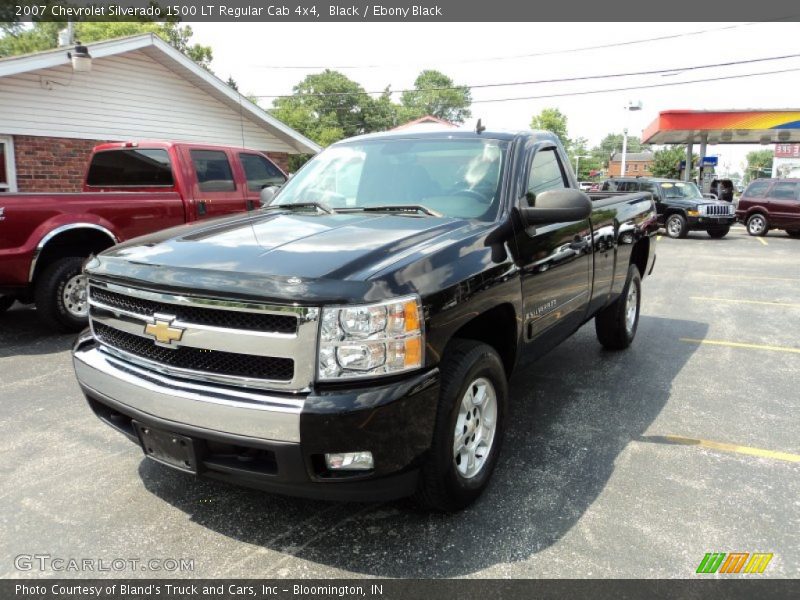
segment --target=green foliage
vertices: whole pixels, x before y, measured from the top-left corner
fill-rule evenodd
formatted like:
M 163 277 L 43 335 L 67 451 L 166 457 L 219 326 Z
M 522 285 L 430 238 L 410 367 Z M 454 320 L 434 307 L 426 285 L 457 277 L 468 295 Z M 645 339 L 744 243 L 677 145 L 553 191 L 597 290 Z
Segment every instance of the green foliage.
M 615 152 L 621 152 L 623 144 L 623 133 L 609 133 L 604 137 L 599 146 L 600 149 L 609 157 Z M 642 144 L 639 137 L 629 135 L 627 139 L 627 152 L 642 152 L 650 149 L 650 145 Z
M 362 87 L 339 72 L 327 69 L 321 73 L 309 75 L 293 88 L 293 96 L 275 99 L 271 113 L 280 120 L 321 145 L 325 146 L 344 138 L 368 132 L 367 116 L 373 106 L 374 100 L 367 95 Z
M 530 125 L 531 129 L 549 131 L 555 134 L 561 141 L 565 148 L 569 148 L 570 142 L 568 135 L 567 117 L 557 108 L 545 108 L 537 115 L 533 116 Z
M 651 170 L 653 176 L 676 179 L 680 178 L 680 163 L 686 158 L 686 147 L 682 145 L 676 145 L 674 146 L 667 146 L 661 149 L 655 151 L 653 164 Z M 692 158 L 693 165 L 698 160 L 698 156 L 693 153 Z
M 754 179 L 766 177 L 770 177 L 772 170 L 774 154 L 773 150 L 767 149 L 749 152 L 746 156 L 747 166 L 745 176 L 745 183 Z
M 190 26 L 182 26 L 175 22 L 99 21 L 75 23 L 74 39 L 87 43 L 148 33 L 152 33 L 157 35 L 206 69 L 208 69 L 213 57 L 211 47 L 189 43 L 193 33 Z M 62 22 L 36 22 L 26 27 L 19 24 L 6 22 L 2 27 L 4 34 L 0 41 L 0 58 L 52 49 L 58 47 L 58 34 L 66 25 Z
M 470 106 L 472 101 L 471 92 L 467 86 L 456 86 L 451 78 L 436 70 L 423 70 L 414 82 L 414 90 L 404 92 L 401 97 L 403 122 L 429 115 L 455 123 L 462 123 L 471 116 Z

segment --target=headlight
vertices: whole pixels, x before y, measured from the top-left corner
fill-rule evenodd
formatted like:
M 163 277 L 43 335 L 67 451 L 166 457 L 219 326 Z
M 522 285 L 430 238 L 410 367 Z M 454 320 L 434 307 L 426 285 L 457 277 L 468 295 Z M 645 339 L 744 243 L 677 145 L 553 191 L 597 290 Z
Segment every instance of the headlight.
M 322 310 L 318 365 L 318 376 L 320 380 L 326 380 L 394 374 L 422 367 L 423 361 L 422 309 L 419 297 L 413 296 L 374 304 L 342 307 L 327 307 Z

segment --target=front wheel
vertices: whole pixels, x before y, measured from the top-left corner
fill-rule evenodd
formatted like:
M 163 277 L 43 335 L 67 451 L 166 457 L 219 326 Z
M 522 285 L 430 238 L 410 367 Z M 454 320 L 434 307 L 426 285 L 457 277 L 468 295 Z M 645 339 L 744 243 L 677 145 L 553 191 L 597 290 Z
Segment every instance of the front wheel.
M 442 511 L 455 511 L 470 505 L 487 486 L 497 461 L 503 436 L 507 406 L 507 380 L 501 359 L 493 348 L 477 341 L 456 339 L 447 347 L 441 366 L 441 387 L 432 447 L 422 468 L 415 500 L 426 508 Z
M 749 235 L 754 236 L 765 236 L 769 229 L 769 225 L 765 216 L 759 213 L 755 213 L 747 219 L 746 227 Z
M 641 288 L 641 278 L 638 268 L 633 264 L 629 266 L 626 283 L 619 297 L 595 316 L 595 322 L 596 334 L 600 342 L 607 350 L 621 350 L 629 347 L 635 336 L 638 324 L 640 310 Z
M 15 298 L 10 296 L 0 296 L 0 314 L 6 311 L 15 303 Z
M 730 226 L 725 226 L 723 227 L 717 227 L 708 229 L 707 232 L 710 237 L 716 239 L 720 239 L 724 237 L 728 234 L 730 230 Z
M 64 257 L 48 265 L 36 282 L 34 297 L 38 314 L 47 325 L 56 330 L 77 332 L 86 327 L 88 315 L 88 304 L 86 279 L 81 270 L 84 259 L 80 257 Z
M 666 221 L 665 226 L 667 234 L 670 238 L 677 239 L 685 238 L 688 233 L 688 225 L 686 219 L 683 215 L 675 213 L 669 216 Z

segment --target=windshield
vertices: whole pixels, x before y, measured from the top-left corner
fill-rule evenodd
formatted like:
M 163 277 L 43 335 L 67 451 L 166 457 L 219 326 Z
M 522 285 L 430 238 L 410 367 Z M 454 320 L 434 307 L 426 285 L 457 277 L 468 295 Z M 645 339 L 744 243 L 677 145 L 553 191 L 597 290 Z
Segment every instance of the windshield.
M 284 187 L 271 203 L 277 205 L 317 202 L 333 209 L 359 209 L 388 206 L 420 206 L 445 216 L 470 219 L 493 220 L 498 211 L 501 177 L 506 156 L 507 142 L 488 139 L 439 139 L 423 140 L 396 139 L 359 142 L 330 147 L 304 166 Z
M 702 194 L 695 183 L 689 182 L 669 182 L 659 184 L 665 198 L 676 199 L 703 199 Z

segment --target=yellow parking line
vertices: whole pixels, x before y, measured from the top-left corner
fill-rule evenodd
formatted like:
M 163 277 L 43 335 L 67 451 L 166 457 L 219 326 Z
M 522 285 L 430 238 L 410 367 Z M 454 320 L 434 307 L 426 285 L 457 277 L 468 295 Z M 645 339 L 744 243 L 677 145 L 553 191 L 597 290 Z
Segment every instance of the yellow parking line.
M 659 241 L 663 238 L 662 237 L 661 235 L 657 235 L 656 237 L 657 241 Z
M 800 462 L 800 455 L 738 445 L 693 438 L 688 438 L 679 436 L 667 435 L 663 437 L 673 443 L 684 445 L 694 445 L 710 449 L 733 453 L 744 454 L 764 458 L 768 458 L 793 462 Z
M 766 240 L 762 237 L 756 236 L 756 239 L 763 245 L 767 246 L 768 244 Z
M 766 301 L 745 300 L 739 299 L 720 298 L 699 296 L 692 296 L 691 299 L 703 301 L 726 302 L 762 305 L 796 308 L 800 308 L 800 304 L 796 303 L 790 303 Z
M 728 347 L 761 350 L 774 351 L 800 354 L 800 348 L 778 346 L 744 343 L 727 341 L 685 338 L 679 338 L 681 342 L 709 345 L 716 345 Z

